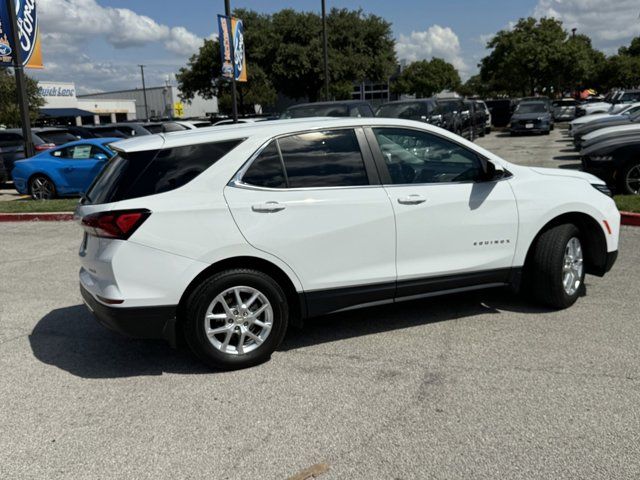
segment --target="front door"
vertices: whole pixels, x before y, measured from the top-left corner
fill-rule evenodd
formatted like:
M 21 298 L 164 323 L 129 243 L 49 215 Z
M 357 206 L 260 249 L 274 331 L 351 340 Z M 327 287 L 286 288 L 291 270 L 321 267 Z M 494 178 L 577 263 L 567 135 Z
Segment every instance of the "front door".
M 70 147 L 63 148 L 57 151 L 53 152 L 53 156 L 60 159 L 60 172 L 67 184 L 68 193 L 84 193 L 104 165 L 105 161 L 94 157 L 101 152 L 106 157 L 106 153 L 99 147 L 89 144 L 78 144 Z
M 382 178 L 396 214 L 398 291 L 399 297 L 417 294 L 425 290 L 453 289 L 481 283 L 502 283 L 507 279 L 514 255 L 517 237 L 518 218 L 515 199 L 507 180 L 479 182 L 481 163 L 476 153 L 446 138 L 420 130 L 401 128 L 372 128 L 368 135 L 374 146 L 374 153 L 387 178 Z
M 347 128 L 290 135 L 274 140 L 262 150 L 236 181 L 225 189 L 225 196 L 233 216 L 243 235 L 252 246 L 279 258 L 295 271 L 304 287 L 311 315 L 335 311 L 348 306 L 393 298 L 396 278 L 395 255 L 396 238 L 393 208 L 385 190 L 380 184 L 362 131 Z

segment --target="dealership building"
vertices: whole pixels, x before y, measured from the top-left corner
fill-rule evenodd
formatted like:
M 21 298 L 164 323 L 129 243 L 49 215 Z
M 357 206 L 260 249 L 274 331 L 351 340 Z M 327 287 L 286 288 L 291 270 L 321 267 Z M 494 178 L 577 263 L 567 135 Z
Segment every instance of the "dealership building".
M 142 89 L 137 89 L 81 95 L 77 94 L 75 84 L 71 82 L 59 82 L 39 81 L 39 91 L 45 102 L 44 106 L 40 108 L 39 124 L 62 125 L 88 125 L 121 122 L 147 118 L 146 110 L 150 118 L 189 118 L 204 117 L 218 113 L 217 98 L 207 100 L 197 95 L 189 104 L 180 101 L 180 92 L 176 87 L 170 86 L 146 88 L 147 105 L 145 109 L 145 96 Z

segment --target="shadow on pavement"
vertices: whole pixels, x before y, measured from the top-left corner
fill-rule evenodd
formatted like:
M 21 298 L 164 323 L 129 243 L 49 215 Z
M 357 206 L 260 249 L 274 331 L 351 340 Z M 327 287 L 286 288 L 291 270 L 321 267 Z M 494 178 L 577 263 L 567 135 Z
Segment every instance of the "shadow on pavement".
M 580 161 L 580 157 L 577 153 L 572 155 L 561 155 L 553 157 L 554 160 L 561 161 L 569 161 L 573 160 L 574 161 Z
M 134 340 L 118 335 L 99 325 L 83 304 L 70 307 L 53 310 L 39 321 L 28 339 L 35 357 L 44 363 L 55 366 L 74 375 L 85 378 L 116 378 L 138 376 L 160 375 L 164 373 L 209 373 L 207 369 L 187 352 L 173 349 L 164 341 Z
M 550 310 L 530 304 L 521 297 L 506 289 L 495 289 L 442 296 L 350 311 L 307 320 L 303 329 L 291 329 L 279 349 L 286 351 L 339 340 L 386 332 L 428 324 L 475 316 L 481 314 L 499 314 L 503 311 L 536 314 L 549 312 Z
M 35 357 L 43 363 L 55 366 L 72 374 L 84 378 L 116 378 L 158 375 L 165 373 L 191 374 L 214 373 L 183 349 L 175 350 L 163 341 L 135 340 L 118 335 L 99 325 L 83 304 L 52 311 L 40 320 L 28 338 Z M 483 291 L 437 297 L 351 311 L 308 320 L 303 329 L 290 329 L 279 351 L 286 351 L 343 339 L 387 332 L 422 325 L 489 313 L 500 314 L 501 310 L 535 314 L 550 311 L 532 306 L 505 289 Z
M 570 163 L 572 164 L 567 164 L 559 165 L 558 169 L 559 168 L 562 169 L 581 170 L 582 168 L 582 164 L 580 163 Z

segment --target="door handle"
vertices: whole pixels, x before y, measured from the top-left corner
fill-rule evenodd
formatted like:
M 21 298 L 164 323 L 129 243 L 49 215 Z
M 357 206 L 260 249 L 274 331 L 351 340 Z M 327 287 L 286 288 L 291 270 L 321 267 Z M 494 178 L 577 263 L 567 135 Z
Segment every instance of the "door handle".
M 405 205 L 415 205 L 424 203 L 427 199 L 422 196 L 417 194 L 413 194 L 405 197 L 401 197 L 397 199 L 398 203 Z
M 253 212 L 262 213 L 273 213 L 278 212 L 284 210 L 287 206 L 271 201 L 273 202 L 268 202 L 260 204 L 254 205 L 251 207 Z

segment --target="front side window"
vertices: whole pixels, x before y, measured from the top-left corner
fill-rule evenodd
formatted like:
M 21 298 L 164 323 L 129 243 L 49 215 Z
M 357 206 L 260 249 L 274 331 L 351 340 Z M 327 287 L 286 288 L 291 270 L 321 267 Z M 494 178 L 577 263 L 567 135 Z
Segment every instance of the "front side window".
M 397 128 L 374 128 L 373 130 L 381 150 L 393 184 L 417 184 L 473 181 L 479 178 L 482 172 L 480 159 L 475 153 L 455 143 L 438 136 L 416 130 Z

